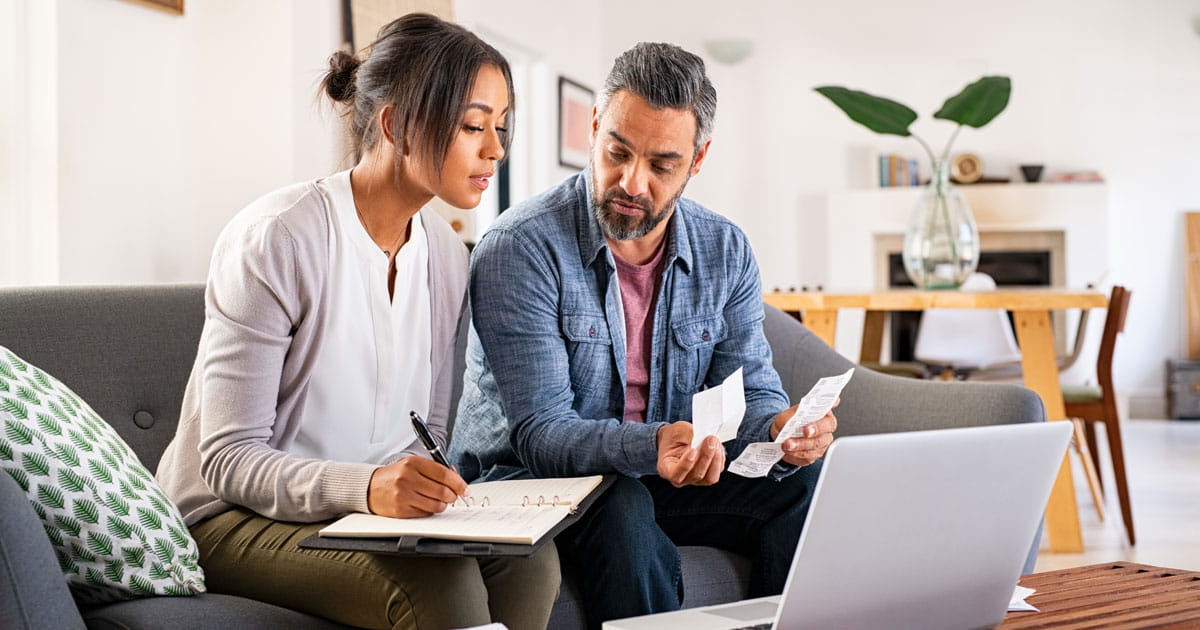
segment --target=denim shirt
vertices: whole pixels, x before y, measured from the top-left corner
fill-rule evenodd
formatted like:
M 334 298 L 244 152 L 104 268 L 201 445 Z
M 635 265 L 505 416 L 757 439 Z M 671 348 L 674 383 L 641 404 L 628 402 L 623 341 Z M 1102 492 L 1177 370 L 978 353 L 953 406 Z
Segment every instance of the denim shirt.
M 624 320 L 614 258 L 592 211 L 588 170 L 503 213 L 473 250 L 469 286 L 473 323 L 467 350 L 467 368 L 450 454 L 464 478 L 497 478 L 530 473 L 540 478 L 614 472 L 633 477 L 657 473 L 656 431 L 666 423 L 691 419 L 692 394 L 720 383 L 739 367 L 743 368 L 746 413 L 736 439 L 725 444 L 730 462 L 751 442 L 770 441 L 768 430 L 774 416 L 789 406 L 762 329 L 763 307 L 758 268 L 746 236 L 732 222 L 687 199 L 679 199 L 667 229 L 666 260 L 654 311 L 646 423 L 623 422 L 626 363 Z M 781 463 L 770 474 L 777 479 L 796 469 Z

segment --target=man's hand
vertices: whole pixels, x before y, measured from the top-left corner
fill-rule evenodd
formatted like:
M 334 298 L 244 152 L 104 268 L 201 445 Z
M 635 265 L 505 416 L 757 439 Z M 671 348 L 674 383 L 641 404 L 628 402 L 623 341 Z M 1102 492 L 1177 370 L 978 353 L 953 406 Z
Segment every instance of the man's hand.
M 713 485 L 717 482 L 725 466 L 725 449 L 714 435 L 706 437 L 698 449 L 692 448 L 693 424 L 683 421 L 679 421 L 660 428 L 657 433 L 658 455 L 657 472 L 664 479 L 676 487 L 688 485 Z
M 825 416 L 803 428 L 803 437 L 789 438 L 782 443 L 783 461 L 796 466 L 808 466 L 822 457 L 834 439 L 833 434 L 837 427 L 837 420 L 831 410 Z M 776 438 L 788 420 L 795 413 L 798 404 L 777 415 L 771 426 L 769 433 L 772 440 Z M 835 409 L 840 403 L 840 398 L 832 405 Z
M 455 471 L 424 457 L 410 456 L 375 470 L 370 480 L 368 495 L 368 508 L 372 514 L 400 518 L 419 517 L 442 512 L 460 496 L 466 496 L 467 484 Z

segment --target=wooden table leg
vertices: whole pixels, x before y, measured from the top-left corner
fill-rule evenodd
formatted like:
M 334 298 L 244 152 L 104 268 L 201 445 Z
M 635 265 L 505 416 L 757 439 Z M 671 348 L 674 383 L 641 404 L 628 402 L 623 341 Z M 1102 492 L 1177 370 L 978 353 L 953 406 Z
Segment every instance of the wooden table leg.
M 863 334 L 860 351 L 860 364 L 875 363 L 880 363 L 883 336 L 887 313 L 886 311 L 867 310 L 865 316 Z
M 823 310 L 812 309 L 803 311 L 803 322 L 808 328 L 828 345 L 832 348 L 835 343 L 837 313 L 837 309 Z
M 1037 393 L 1043 400 L 1048 421 L 1061 421 L 1065 419 L 1065 410 L 1056 363 L 1050 314 L 1048 311 L 1014 311 L 1018 341 L 1022 355 L 1022 366 L 1025 385 Z M 1084 551 L 1074 488 L 1068 459 L 1065 455 L 1049 499 L 1045 517 L 1047 534 L 1051 551 L 1063 553 L 1076 553 Z

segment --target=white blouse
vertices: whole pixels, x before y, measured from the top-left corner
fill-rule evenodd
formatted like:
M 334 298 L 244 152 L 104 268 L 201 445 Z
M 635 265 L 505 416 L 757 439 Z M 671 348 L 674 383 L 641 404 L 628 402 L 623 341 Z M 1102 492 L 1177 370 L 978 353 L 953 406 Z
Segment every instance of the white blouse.
M 372 240 L 356 214 L 348 170 L 325 179 L 333 202 L 330 209 L 330 299 L 325 338 L 310 382 L 303 419 L 290 452 L 300 456 L 331 460 L 385 465 L 399 458 L 400 452 L 416 440 L 408 412 L 415 409 L 424 419 L 429 413 L 431 390 L 431 305 L 428 270 L 429 248 L 419 212 L 412 219 L 409 239 L 396 254 L 395 299 L 388 299 L 388 257 Z

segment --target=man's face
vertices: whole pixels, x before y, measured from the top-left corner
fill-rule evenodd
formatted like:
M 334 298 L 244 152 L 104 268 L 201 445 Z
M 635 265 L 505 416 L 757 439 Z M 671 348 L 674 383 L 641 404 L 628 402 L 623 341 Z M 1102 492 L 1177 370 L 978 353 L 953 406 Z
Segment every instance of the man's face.
M 669 218 L 690 177 L 698 173 L 710 143 L 705 142 L 699 152 L 695 151 L 696 119 L 690 111 L 670 108 L 654 109 L 644 98 L 622 89 L 612 96 L 603 113 L 594 111 L 590 163 L 592 175 L 593 211 L 606 236 L 611 240 L 622 241 L 638 239 L 652 233 L 658 235 L 665 231 L 665 220 Z

